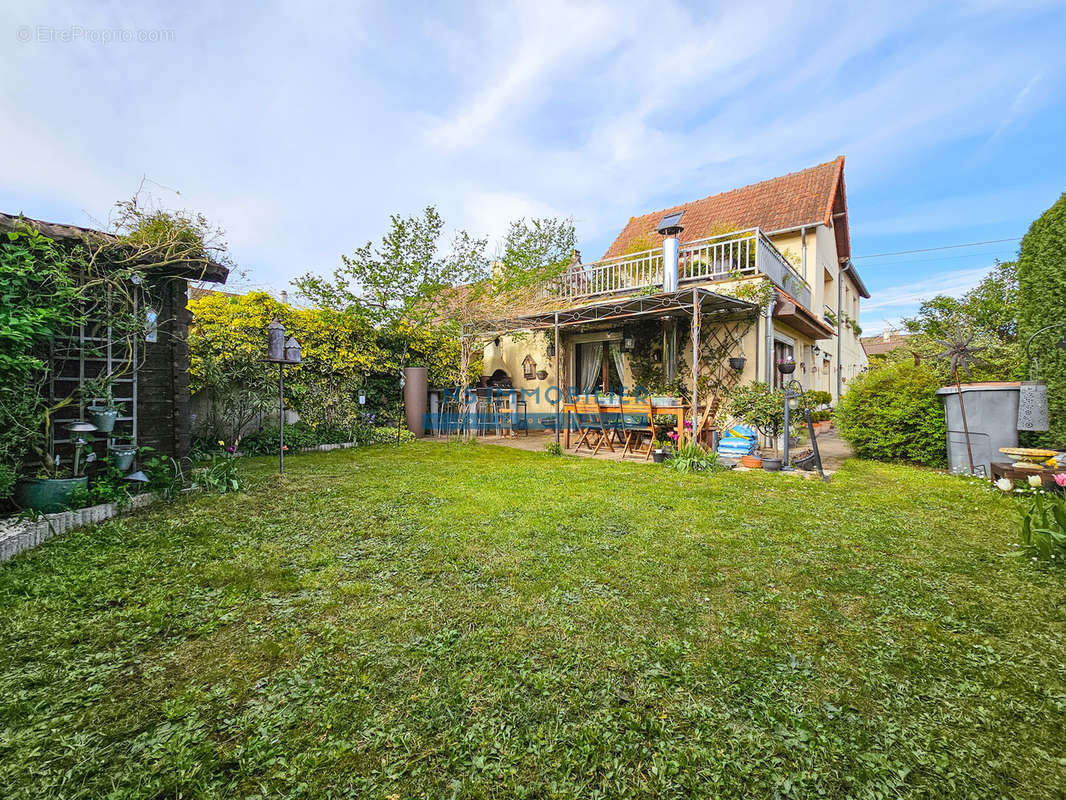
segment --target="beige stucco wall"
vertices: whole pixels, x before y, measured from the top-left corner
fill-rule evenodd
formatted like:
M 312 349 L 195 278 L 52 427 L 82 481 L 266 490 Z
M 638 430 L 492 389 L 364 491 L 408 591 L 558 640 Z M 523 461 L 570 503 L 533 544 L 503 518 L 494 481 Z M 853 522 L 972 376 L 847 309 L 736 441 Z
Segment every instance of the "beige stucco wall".
M 500 336 L 500 345 L 490 342 L 485 346 L 483 374 L 490 377 L 496 369 L 503 369 L 510 377 L 515 388 L 522 392 L 530 413 L 552 411 L 556 384 L 556 366 L 554 358 L 549 358 L 546 351 L 548 341 L 542 333 L 525 333 L 512 336 Z M 544 380 L 538 378 L 528 379 L 524 377 L 523 362 L 527 354 L 533 357 L 537 371 L 544 370 L 549 373 Z M 475 382 L 478 376 L 473 376 Z M 565 386 L 565 373 L 563 379 Z

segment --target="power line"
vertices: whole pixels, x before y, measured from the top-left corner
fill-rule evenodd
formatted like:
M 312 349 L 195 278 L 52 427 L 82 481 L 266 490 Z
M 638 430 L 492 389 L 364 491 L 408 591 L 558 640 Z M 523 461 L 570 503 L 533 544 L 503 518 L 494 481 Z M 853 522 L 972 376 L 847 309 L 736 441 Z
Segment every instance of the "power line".
M 936 251 L 994 244 L 1006 242 L 1018 241 L 1023 237 L 1012 237 L 1008 238 L 979 242 L 953 245 L 903 251 L 892 252 L 852 257 L 852 260 L 893 256 Z

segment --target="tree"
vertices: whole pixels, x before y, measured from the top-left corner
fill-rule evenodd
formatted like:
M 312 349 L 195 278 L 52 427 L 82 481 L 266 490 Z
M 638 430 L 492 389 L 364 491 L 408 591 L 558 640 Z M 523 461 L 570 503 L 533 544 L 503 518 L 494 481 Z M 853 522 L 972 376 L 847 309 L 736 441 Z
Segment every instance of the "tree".
M 1058 347 L 1066 328 L 1058 327 L 1039 333 L 1044 328 L 1064 321 L 1063 310 L 1066 306 L 1066 193 L 1034 222 L 1022 241 L 1018 263 L 1018 285 L 1019 299 L 1018 334 L 1023 346 L 1033 336 L 1031 353 L 1039 369 L 1039 378 L 1047 382 L 1049 407 L 1050 431 L 1035 442 L 1056 447 L 1066 443 L 1066 350 Z
M 977 380 L 1013 380 L 1022 376 L 1024 368 L 1018 334 L 1019 295 L 1018 290 L 1017 265 L 1013 262 L 998 262 L 976 287 L 958 298 L 940 295 L 923 302 L 916 315 L 903 321 L 905 329 L 913 335 L 907 347 L 893 352 L 890 361 L 917 359 L 932 366 L 947 381 L 951 376 L 947 366 L 936 363 L 936 357 L 944 348 L 940 341 L 954 336 L 960 331 L 973 336 L 972 345 L 982 348 L 981 357 L 973 367 L 972 377 Z

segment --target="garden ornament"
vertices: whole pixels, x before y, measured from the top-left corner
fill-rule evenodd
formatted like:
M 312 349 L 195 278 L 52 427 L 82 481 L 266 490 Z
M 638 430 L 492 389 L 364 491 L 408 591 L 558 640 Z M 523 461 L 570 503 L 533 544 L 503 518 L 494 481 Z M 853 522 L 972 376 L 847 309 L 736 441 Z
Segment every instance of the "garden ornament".
M 966 443 L 970 474 L 974 474 L 974 463 L 972 449 L 965 410 L 964 399 L 959 376 L 960 369 L 969 376 L 970 368 L 980 360 L 976 354 L 987 348 L 972 345 L 975 334 L 971 333 L 967 336 L 963 333 L 961 326 L 956 325 L 954 336 L 936 341 L 946 349 L 937 356 L 937 360 L 950 360 L 950 369 L 954 378 L 960 405 L 960 410 Z

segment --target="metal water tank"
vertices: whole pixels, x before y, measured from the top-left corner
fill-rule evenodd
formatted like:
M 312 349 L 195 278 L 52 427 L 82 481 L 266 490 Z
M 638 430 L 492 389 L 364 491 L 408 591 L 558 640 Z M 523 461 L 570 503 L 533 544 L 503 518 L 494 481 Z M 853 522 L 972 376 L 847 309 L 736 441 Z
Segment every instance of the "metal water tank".
M 991 476 L 991 462 L 1007 460 L 998 450 L 1002 447 L 1018 447 L 1019 382 L 982 382 L 962 384 L 962 391 L 975 471 Z M 953 472 L 969 472 L 969 462 L 958 392 L 952 384 L 936 391 L 944 403 L 947 427 L 947 445 L 949 469 Z

